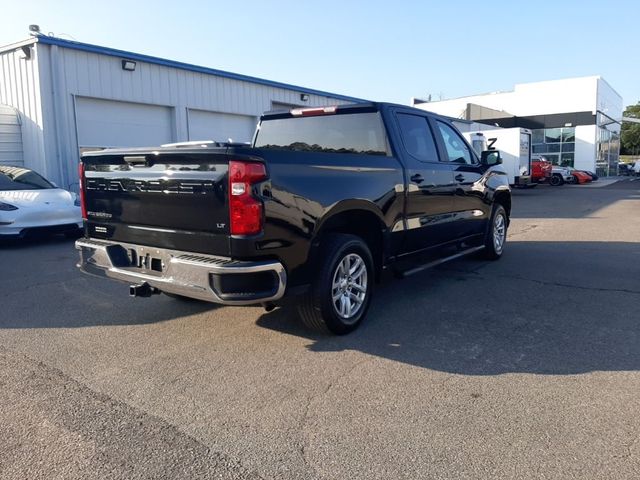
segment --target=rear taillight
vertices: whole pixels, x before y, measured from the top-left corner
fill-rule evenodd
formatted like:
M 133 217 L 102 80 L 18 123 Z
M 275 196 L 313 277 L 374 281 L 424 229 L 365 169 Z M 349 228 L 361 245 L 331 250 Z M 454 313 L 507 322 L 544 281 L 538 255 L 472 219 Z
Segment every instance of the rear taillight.
M 86 202 L 84 190 L 85 176 L 85 169 L 84 165 L 81 161 L 78 168 L 79 178 L 79 190 L 80 202 L 82 218 L 85 220 L 87 219 Z
M 230 222 L 230 231 L 232 235 L 254 235 L 262 232 L 263 220 L 263 205 L 261 201 L 253 197 L 252 192 L 252 185 L 266 178 L 266 171 L 265 167 L 262 163 L 238 161 L 229 161 L 229 200 Z

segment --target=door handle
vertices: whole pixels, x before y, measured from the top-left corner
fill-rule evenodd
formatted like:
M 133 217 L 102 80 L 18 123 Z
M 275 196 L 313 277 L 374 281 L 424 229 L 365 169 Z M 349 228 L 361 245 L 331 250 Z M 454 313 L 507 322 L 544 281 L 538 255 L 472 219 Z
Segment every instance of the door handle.
M 465 178 L 462 174 L 459 174 L 454 177 L 457 182 L 463 182 Z
M 424 180 L 424 178 L 419 174 L 415 174 L 410 177 L 410 179 L 411 181 L 418 184 L 423 182 Z

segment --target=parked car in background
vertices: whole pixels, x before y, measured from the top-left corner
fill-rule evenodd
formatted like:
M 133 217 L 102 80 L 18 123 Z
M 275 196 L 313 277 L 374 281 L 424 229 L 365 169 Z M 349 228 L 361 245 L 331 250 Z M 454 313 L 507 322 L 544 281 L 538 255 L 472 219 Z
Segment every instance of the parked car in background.
M 591 177 L 591 181 L 596 181 L 600 178 L 599 177 L 595 172 L 590 171 L 580 170 L 582 172 L 590 176 Z
M 568 167 L 572 175 L 571 183 L 576 184 L 581 184 L 588 183 L 592 181 L 592 176 L 587 172 L 575 169 L 575 168 Z
M 552 176 L 552 172 L 553 166 L 551 162 L 542 157 L 532 160 L 532 183 L 549 183 Z
M 628 163 L 623 162 L 619 162 L 618 165 L 618 171 L 619 175 L 626 176 L 632 175 L 634 174 L 633 169 L 633 165 Z
M 554 165 L 552 168 L 552 176 L 550 180 L 550 185 L 555 186 L 559 186 L 565 183 L 573 183 L 574 179 L 571 169 L 571 167 L 563 167 Z
M 80 235 L 82 225 L 82 219 L 78 195 L 58 187 L 34 171 L 23 167 L 7 166 L 0 166 L 0 239 L 15 238 L 21 238 L 32 233 L 61 233 L 71 237 Z

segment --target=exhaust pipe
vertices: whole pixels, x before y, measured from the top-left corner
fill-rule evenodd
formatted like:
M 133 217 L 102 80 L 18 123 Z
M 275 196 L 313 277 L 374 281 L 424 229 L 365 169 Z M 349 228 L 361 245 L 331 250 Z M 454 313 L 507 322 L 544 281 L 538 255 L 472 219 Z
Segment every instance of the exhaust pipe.
M 129 293 L 131 297 L 149 297 L 155 294 L 159 294 L 160 292 L 156 288 L 152 287 L 146 282 L 138 285 L 130 285 L 129 289 Z

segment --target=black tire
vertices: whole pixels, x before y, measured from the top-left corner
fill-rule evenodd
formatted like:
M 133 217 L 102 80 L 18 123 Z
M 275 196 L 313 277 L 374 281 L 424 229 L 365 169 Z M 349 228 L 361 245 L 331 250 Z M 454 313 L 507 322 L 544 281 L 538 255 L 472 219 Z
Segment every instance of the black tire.
M 371 253 L 367 245 L 361 238 L 354 235 L 340 234 L 330 234 L 323 240 L 316 265 L 317 275 L 308 293 L 303 297 L 298 305 L 298 312 L 304 324 L 312 330 L 339 335 L 347 334 L 354 330 L 361 324 L 367 313 L 373 293 L 374 275 L 374 265 Z M 337 290 L 339 296 L 341 289 L 345 289 L 344 296 L 349 305 L 358 305 L 352 316 L 344 317 L 337 311 L 338 307 L 334 302 L 334 279 L 339 278 L 341 270 L 339 266 L 351 265 L 350 261 L 357 265 L 357 258 L 361 260 L 365 271 L 360 272 L 362 267 L 356 268 L 353 277 L 349 277 L 342 280 L 346 283 Z M 357 288 L 353 286 L 356 281 L 361 282 L 364 274 L 364 292 L 361 299 L 362 284 L 358 283 Z M 343 298 L 335 300 L 343 307 Z M 360 303 L 354 297 L 361 298 Z M 356 280 L 356 275 L 359 271 L 360 273 Z
M 502 205 L 496 204 L 493 209 L 492 213 L 485 237 L 483 256 L 485 259 L 496 260 L 502 257 L 506 243 L 506 239 L 508 226 L 508 217 L 504 208 Z M 501 242 L 497 242 L 497 235 L 496 230 L 501 228 L 502 232 L 499 234 L 502 238 Z
M 572 176 L 572 178 L 571 183 L 575 185 L 579 185 L 579 181 L 577 177 L 576 176 Z
M 564 179 L 559 175 L 553 174 L 549 180 L 550 185 L 553 186 L 560 186 L 564 184 Z

